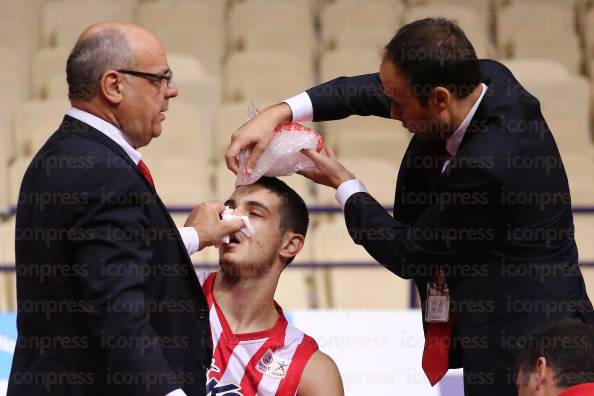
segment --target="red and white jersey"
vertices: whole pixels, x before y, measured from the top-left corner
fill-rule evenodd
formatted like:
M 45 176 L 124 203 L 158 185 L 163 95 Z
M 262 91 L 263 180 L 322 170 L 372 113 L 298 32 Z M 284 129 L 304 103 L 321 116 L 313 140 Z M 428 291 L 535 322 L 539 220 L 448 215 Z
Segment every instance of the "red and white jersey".
M 281 307 L 275 304 L 280 316 L 273 328 L 263 331 L 250 333 L 234 334 L 231 330 L 225 317 L 215 301 L 213 288 L 217 273 L 201 272 L 198 276 L 208 302 L 213 351 L 213 357 L 210 369 L 207 374 L 207 396 L 295 396 L 305 365 L 314 352 L 318 350 L 318 346 L 314 339 L 308 336 L 287 322 Z

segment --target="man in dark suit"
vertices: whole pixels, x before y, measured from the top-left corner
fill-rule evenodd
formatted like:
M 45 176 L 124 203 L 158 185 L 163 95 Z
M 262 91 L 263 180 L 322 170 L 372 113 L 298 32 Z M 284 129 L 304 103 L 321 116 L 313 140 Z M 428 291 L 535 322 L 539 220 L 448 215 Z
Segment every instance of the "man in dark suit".
M 219 216 L 224 207 L 220 202 L 197 205 L 184 226 L 178 230 L 156 191 L 152 178 L 137 149 L 146 145 L 161 134 L 161 124 L 170 99 L 177 95 L 163 46 L 153 35 L 138 26 L 106 22 L 91 26 L 81 36 L 68 59 L 67 76 L 72 106 L 58 129 L 34 157 L 23 179 L 17 212 L 16 265 L 17 270 L 18 336 L 8 387 L 8 396 L 33 395 L 205 395 L 206 374 L 211 358 L 207 305 L 188 254 L 219 242 L 224 235 L 237 231 L 243 226 L 241 221 L 221 222 Z
M 568 183 L 554 139 L 541 113 L 538 100 L 522 87 L 507 68 L 492 60 L 477 60 L 474 49 L 460 28 L 449 20 L 429 18 L 411 23 L 400 29 L 386 47 L 379 73 L 332 80 L 267 109 L 236 132 L 225 156 L 230 169 L 237 171 L 236 155 L 242 147 L 254 146 L 254 154 L 248 167 L 252 169 L 273 135 L 269 132 L 280 122 L 306 120 L 323 121 L 340 119 L 352 115 L 390 117 L 401 122 L 414 135 L 404 156 L 398 175 L 393 216 L 389 215 L 354 176 L 335 159 L 331 151 L 325 156 L 309 150 L 306 154 L 317 164 L 317 170 L 303 174 L 316 182 L 337 189 L 336 199 L 344 209 L 347 226 L 354 242 L 363 246 L 381 264 L 400 277 L 414 279 L 421 297 L 426 341 L 423 356 L 423 368 L 431 384 L 435 384 L 449 368 L 464 367 L 465 395 L 502 396 L 515 394 L 513 354 L 527 332 L 554 319 L 569 318 L 594 322 L 592 308 L 578 264 L 577 248 L 573 239 L 573 224 Z M 556 166 L 542 166 L 543 159 L 555 161 Z

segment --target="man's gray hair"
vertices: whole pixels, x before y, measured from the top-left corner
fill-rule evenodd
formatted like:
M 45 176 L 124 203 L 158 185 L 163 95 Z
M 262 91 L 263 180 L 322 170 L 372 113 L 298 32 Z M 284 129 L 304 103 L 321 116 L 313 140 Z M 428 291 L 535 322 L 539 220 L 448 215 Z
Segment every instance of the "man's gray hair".
M 119 28 L 109 28 L 95 34 L 91 37 L 77 43 L 68 57 L 66 69 L 66 73 L 69 91 L 68 95 L 69 99 L 80 99 L 88 101 L 97 95 L 99 91 L 101 77 L 108 70 L 129 69 L 134 67 L 134 60 L 125 34 Z

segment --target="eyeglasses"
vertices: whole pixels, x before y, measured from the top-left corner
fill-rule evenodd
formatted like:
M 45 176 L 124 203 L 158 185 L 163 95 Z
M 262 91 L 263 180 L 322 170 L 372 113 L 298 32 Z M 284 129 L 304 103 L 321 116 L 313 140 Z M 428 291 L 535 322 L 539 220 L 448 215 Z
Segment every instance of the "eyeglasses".
M 173 77 L 173 73 L 169 70 L 166 74 L 160 74 L 130 70 L 125 69 L 116 70 L 120 73 L 141 77 L 149 79 L 161 81 L 161 80 L 165 80 L 166 84 L 168 88 Z

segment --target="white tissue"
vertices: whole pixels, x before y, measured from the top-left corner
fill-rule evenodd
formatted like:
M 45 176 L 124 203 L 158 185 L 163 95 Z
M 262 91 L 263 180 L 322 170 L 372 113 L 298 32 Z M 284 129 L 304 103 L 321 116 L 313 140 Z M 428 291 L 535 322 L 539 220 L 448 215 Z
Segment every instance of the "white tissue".
M 233 209 L 227 206 L 225 206 L 224 210 L 221 216 L 223 221 L 226 221 L 236 219 L 241 219 L 245 226 L 240 230 L 245 236 L 250 237 L 255 234 L 255 230 L 250 221 L 248 216 L 238 216 L 233 214 Z M 225 235 L 222 240 L 223 243 L 230 243 L 230 235 Z

